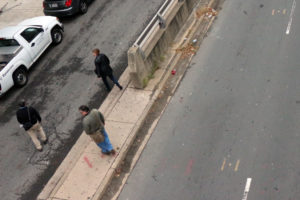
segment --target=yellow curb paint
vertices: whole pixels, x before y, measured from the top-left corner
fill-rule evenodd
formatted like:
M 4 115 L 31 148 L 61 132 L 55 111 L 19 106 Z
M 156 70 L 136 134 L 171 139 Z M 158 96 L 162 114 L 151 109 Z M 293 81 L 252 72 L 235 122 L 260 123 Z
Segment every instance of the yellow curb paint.
M 237 160 L 234 171 L 236 171 L 234 172 L 238 171 L 239 165 L 240 164 L 240 160 Z
M 226 158 L 224 158 L 223 163 L 221 169 L 221 171 L 223 171 L 225 167 L 226 162 Z

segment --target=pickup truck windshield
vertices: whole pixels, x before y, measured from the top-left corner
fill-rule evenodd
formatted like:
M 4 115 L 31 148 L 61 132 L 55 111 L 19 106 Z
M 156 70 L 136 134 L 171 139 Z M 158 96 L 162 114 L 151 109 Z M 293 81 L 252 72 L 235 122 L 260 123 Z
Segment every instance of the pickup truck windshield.
M 12 39 L 0 39 L 0 47 L 6 47 L 19 46 L 19 44 L 16 40 Z

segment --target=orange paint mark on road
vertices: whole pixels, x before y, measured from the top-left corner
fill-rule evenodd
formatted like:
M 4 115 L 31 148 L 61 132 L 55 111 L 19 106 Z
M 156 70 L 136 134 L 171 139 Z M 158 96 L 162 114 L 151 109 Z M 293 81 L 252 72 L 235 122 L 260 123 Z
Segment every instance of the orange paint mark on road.
M 192 159 L 191 158 L 186 168 L 185 173 L 186 177 L 188 174 L 189 176 L 192 170 L 192 167 L 194 163 L 194 160 Z

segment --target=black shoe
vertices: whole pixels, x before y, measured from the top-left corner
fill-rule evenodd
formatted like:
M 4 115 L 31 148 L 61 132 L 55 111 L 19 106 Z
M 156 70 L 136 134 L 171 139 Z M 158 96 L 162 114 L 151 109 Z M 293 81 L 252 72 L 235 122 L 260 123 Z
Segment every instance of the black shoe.
M 102 154 L 106 155 L 110 155 L 110 152 L 102 152 Z
M 118 89 L 123 90 L 123 87 L 121 86 L 118 87 L 120 88 Z
M 43 140 L 43 144 L 46 145 L 48 143 L 48 139 L 47 138 L 44 142 Z
M 116 151 L 114 149 L 110 151 L 110 154 L 114 156 L 116 155 Z
M 40 152 L 44 151 L 43 150 L 43 148 L 39 149 L 36 149 Z

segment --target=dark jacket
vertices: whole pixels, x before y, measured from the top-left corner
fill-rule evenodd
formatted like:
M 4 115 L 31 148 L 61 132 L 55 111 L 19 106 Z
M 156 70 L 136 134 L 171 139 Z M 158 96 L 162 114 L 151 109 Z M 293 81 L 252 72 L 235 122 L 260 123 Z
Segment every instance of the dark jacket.
M 96 73 L 98 77 L 104 77 L 112 74 L 113 71 L 110 65 L 110 62 L 108 57 L 104 54 L 99 54 L 95 59 L 95 73 Z
M 28 130 L 39 121 L 40 122 L 41 122 L 41 118 L 40 115 L 37 110 L 32 107 L 20 107 L 18 111 L 16 113 L 17 119 L 19 123 L 23 125 L 23 127 L 26 131 Z

